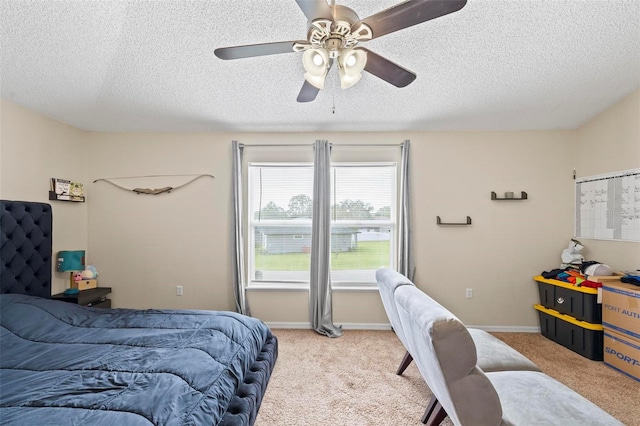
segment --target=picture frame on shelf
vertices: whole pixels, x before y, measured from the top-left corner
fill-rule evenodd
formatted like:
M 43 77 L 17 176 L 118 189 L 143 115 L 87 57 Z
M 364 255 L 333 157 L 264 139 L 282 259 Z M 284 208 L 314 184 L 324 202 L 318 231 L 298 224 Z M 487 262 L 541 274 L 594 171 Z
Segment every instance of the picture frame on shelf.
M 76 182 L 70 180 L 57 178 L 51 178 L 49 193 L 49 200 L 67 201 L 76 202 L 85 202 L 84 187 L 84 183 Z

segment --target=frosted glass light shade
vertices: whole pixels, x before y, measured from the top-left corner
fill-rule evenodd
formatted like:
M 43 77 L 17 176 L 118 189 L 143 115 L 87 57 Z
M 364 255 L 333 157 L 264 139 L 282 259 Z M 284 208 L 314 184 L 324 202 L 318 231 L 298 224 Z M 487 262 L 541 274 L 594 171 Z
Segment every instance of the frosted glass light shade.
M 319 89 L 323 89 L 326 75 L 327 75 L 329 67 L 329 55 L 326 49 L 319 48 L 315 49 L 309 49 L 305 51 L 302 58 L 304 67 L 307 72 L 304 74 L 304 78 L 315 87 Z
M 345 49 L 340 53 L 339 62 L 339 74 L 341 82 L 341 88 L 346 89 L 352 86 L 360 80 L 367 61 L 367 54 L 365 51 L 357 49 Z

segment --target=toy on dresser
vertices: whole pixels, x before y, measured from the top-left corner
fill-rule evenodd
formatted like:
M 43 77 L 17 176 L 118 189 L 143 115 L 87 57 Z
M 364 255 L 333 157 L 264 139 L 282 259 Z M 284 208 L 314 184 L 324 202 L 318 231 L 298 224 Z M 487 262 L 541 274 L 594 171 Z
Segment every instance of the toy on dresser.
M 75 273 L 73 277 L 74 281 L 71 285 L 71 288 L 81 290 L 85 290 L 95 288 L 97 287 L 97 279 L 98 273 L 95 267 L 89 264 L 83 271 Z

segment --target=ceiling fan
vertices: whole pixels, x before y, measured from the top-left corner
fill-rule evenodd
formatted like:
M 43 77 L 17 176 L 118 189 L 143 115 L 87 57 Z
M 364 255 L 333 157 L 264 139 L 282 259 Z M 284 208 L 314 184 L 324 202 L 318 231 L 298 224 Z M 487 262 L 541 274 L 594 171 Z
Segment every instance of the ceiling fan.
M 305 81 L 297 98 L 297 102 L 308 102 L 313 101 L 324 84 L 327 73 L 337 59 L 341 88 L 346 89 L 359 81 L 363 70 L 380 78 L 397 87 L 405 87 L 416 79 L 416 74 L 365 48 L 358 46 L 360 42 L 374 39 L 385 35 L 459 10 L 465 6 L 467 0 L 408 0 L 361 20 L 353 10 L 347 7 L 333 4 L 329 5 L 326 0 L 295 0 L 308 20 L 308 29 L 307 40 L 287 41 L 219 48 L 213 51 L 218 58 L 227 60 L 293 52 L 304 52 L 302 56 Z

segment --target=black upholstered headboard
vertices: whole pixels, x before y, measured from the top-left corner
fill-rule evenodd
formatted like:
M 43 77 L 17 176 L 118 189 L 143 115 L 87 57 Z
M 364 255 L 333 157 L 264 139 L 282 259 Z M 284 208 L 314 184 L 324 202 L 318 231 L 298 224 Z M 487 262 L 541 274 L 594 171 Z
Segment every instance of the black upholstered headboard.
M 16 293 L 49 298 L 51 294 L 52 252 L 52 216 L 51 205 L 44 203 L 0 200 L 0 260 L 1 264 L 0 285 L 1 293 Z

